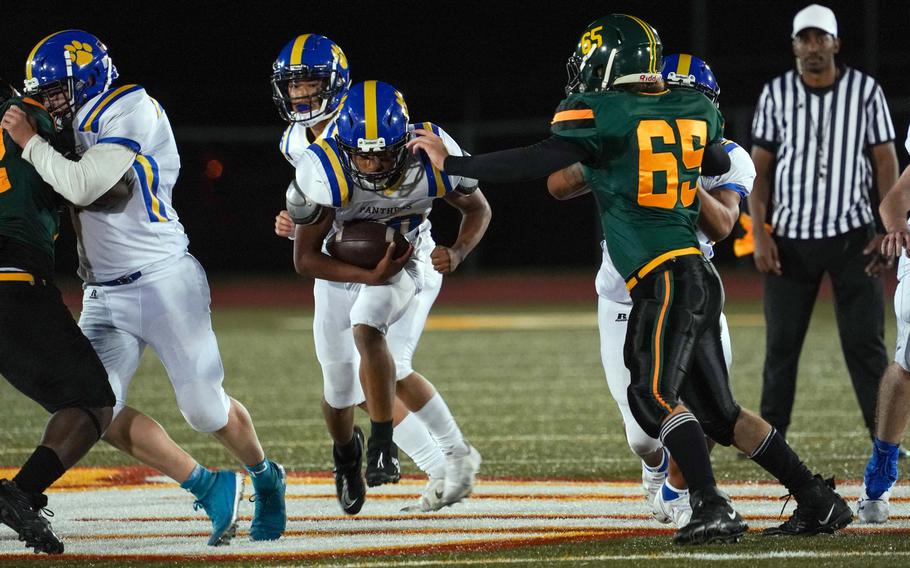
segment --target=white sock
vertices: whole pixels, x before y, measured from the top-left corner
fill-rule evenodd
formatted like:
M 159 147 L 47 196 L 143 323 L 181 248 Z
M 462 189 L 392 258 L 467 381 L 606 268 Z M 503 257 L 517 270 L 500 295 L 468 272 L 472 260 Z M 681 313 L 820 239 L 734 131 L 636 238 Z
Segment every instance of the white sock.
M 680 495 L 680 496 L 688 494 L 688 489 L 679 489 L 673 486 L 670 482 L 668 477 L 664 482 L 668 489 Z
M 445 476 L 445 458 L 440 448 L 427 429 L 423 422 L 411 412 L 393 429 L 393 440 L 398 447 L 414 461 L 418 468 L 432 478 Z
M 413 413 L 421 420 L 435 439 L 444 454 L 453 454 L 457 456 L 466 455 L 469 451 L 468 447 L 464 440 L 463 435 L 443 398 L 437 393 L 420 409 Z

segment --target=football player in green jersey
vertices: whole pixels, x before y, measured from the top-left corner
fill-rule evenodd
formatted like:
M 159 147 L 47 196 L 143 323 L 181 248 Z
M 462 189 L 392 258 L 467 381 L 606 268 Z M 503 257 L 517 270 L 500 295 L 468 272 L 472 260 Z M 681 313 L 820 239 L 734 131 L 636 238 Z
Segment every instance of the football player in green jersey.
M 468 157 L 448 157 L 435 137 L 424 133 L 409 144 L 414 151 L 424 150 L 436 166 L 450 174 L 490 181 L 521 181 L 543 177 L 579 162 L 587 166 L 585 181 L 594 195 L 611 258 L 627 282 L 633 302 L 623 354 L 632 378 L 628 393 L 633 414 L 645 432 L 661 441 L 678 463 L 691 490 L 692 520 L 675 534 L 674 543 L 735 542 L 747 529 L 727 497 L 717 489 L 706 446 L 705 434 L 723 445 L 736 445 L 782 482 L 800 503 L 792 518 L 767 534 L 812 534 L 837 530 L 853 520 L 849 506 L 818 476 L 813 476 L 779 434 L 755 414 L 741 409 L 732 396 L 722 353 L 718 320 L 723 301 L 722 285 L 711 263 L 701 255 L 695 231 L 700 206 L 696 180 L 701 175 L 718 175 L 729 169 L 729 158 L 720 145 L 724 120 L 709 99 L 690 89 L 666 90 L 659 70 L 662 48 L 657 31 L 635 16 L 614 14 L 592 22 L 585 30 L 570 61 L 569 95 L 559 106 L 553 120 L 551 137 L 533 146 Z
M 57 196 L 32 166 L 21 157 L 21 150 L 7 133 L 8 123 L 0 122 L 4 130 L 0 139 L 0 372 L 14 387 L 46 409 L 51 415 L 40 443 L 12 480 L 0 479 L 0 521 L 14 529 L 27 547 L 51 554 L 63 553 L 63 547 L 41 510 L 48 504 L 44 491 L 84 456 L 99 439 L 110 422 L 115 399 L 102 363 L 74 320 L 53 281 L 54 265 L 54 243 L 59 227 Z M 40 103 L 20 96 L 9 84 L 0 80 L 0 116 L 15 107 L 23 111 L 42 136 L 55 142 L 56 135 L 51 117 Z

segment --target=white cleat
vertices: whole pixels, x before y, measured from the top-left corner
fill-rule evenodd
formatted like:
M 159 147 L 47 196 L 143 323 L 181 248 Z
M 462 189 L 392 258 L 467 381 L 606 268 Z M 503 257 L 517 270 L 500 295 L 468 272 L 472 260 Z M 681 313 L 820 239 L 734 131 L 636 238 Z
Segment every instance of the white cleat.
M 480 454 L 472 445 L 465 443 L 469 450 L 467 454 L 458 457 L 453 454 L 446 455 L 444 491 L 441 506 L 448 506 L 458 502 L 469 496 L 472 492 L 476 482 L 476 476 L 483 461 Z
M 430 512 L 435 511 L 444 506 L 443 498 L 445 486 L 445 479 L 441 477 L 429 479 L 425 487 L 423 492 L 415 504 L 404 507 L 401 512 Z
M 883 493 L 879 498 L 875 499 L 869 498 L 864 485 L 857 504 L 857 514 L 861 523 L 872 524 L 879 524 L 887 522 L 889 517 L 889 503 L 890 491 Z
M 642 461 L 642 486 L 647 503 L 653 503 L 655 496 L 659 493 L 668 474 L 668 452 L 664 449 L 664 455 L 662 463 L 656 468 L 651 468 Z
M 689 490 L 676 491 L 664 483 L 651 502 L 652 509 L 652 513 L 657 521 L 664 524 L 673 523 L 676 527 L 681 528 L 688 524 L 692 515 L 692 511 L 689 501 Z

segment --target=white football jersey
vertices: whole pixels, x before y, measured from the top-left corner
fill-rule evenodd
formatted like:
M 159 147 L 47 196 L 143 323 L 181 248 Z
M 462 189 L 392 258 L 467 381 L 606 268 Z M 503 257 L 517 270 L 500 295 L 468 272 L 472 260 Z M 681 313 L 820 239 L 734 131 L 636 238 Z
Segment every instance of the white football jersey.
M 327 241 L 345 222 L 361 219 L 384 223 L 399 231 L 412 241 L 421 233 L 428 233 L 431 227 L 428 217 L 435 199 L 444 197 L 462 184 L 477 185 L 475 180 L 444 174 L 434 167 L 427 156 L 421 151 L 417 156 L 408 151 L 404 173 L 399 183 L 384 191 L 372 191 L 361 188 L 347 173 L 341 165 L 340 151 L 334 138 L 328 137 L 314 143 L 304 152 L 296 164 L 296 183 L 308 199 L 320 205 L 335 208 L 334 228 L 327 237 Z M 464 154 L 460 147 L 445 131 L 431 123 L 421 123 L 419 127 L 432 131 L 441 137 L 450 155 L 460 156 Z
M 179 258 L 187 251 L 188 239 L 172 204 L 172 191 L 178 176 L 180 160 L 170 124 L 159 104 L 140 86 L 130 84 L 114 88 L 91 99 L 79 109 L 73 121 L 77 151 L 80 155 L 97 143 L 121 144 L 138 153 L 126 176 L 131 192 L 125 207 L 105 212 L 80 209 L 74 222 L 78 236 L 78 247 L 80 262 L 79 275 L 86 281 L 102 282 L 115 279 L 172 257 Z
M 707 191 L 726 190 L 734 191 L 740 195 L 741 199 L 746 199 L 751 192 L 756 174 L 755 168 L 748 153 L 735 142 L 728 140 L 724 140 L 722 145 L 730 156 L 731 164 L 730 169 L 725 174 L 718 176 L 700 176 L 698 184 Z M 607 250 L 606 241 L 601 241 L 601 247 L 603 252 L 602 263 L 595 280 L 595 288 L 599 296 L 620 303 L 632 303 L 624 278 L 618 273 Z M 709 259 L 714 256 L 713 241 L 699 229 L 697 235 L 702 253 Z
M 298 123 L 292 123 L 285 129 L 279 142 L 279 148 L 282 154 L 292 165 L 296 164 L 302 155 L 311 144 L 320 140 L 333 137 L 336 127 L 336 123 L 334 119 L 327 125 L 315 140 L 311 140 L 309 129 Z

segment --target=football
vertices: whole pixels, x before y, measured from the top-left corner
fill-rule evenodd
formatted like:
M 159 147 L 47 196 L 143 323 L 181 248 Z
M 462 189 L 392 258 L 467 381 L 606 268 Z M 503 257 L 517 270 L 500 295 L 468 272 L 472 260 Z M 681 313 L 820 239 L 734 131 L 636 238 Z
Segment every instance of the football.
M 391 227 L 380 223 L 368 221 L 355 221 L 345 224 L 332 238 L 327 244 L 327 248 L 330 255 L 344 262 L 366 269 L 373 269 L 384 256 L 390 243 L 394 242 L 396 246 L 393 257 L 397 258 L 407 250 L 409 244 L 402 234 Z

